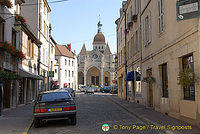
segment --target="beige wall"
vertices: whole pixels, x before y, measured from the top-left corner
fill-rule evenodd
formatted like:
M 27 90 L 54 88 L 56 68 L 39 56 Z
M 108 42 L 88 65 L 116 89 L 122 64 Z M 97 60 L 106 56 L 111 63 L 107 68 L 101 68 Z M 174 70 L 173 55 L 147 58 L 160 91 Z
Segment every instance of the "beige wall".
M 182 116 L 187 117 L 190 119 L 197 119 L 196 122 L 200 121 L 199 120 L 198 115 L 199 102 L 200 104 L 199 96 L 200 98 L 199 89 L 199 85 L 195 83 L 195 89 L 196 97 L 195 101 L 184 100 L 184 95 L 183 90 L 180 85 L 177 85 L 178 81 L 177 77 L 180 71 L 180 64 L 179 62 L 182 57 L 191 53 L 193 53 L 194 61 L 194 68 L 195 74 L 199 74 L 199 66 L 200 66 L 198 61 L 199 57 L 199 32 L 198 34 L 199 19 L 195 18 L 178 22 L 176 19 L 176 0 L 170 1 L 163 1 L 164 9 L 164 32 L 160 34 L 158 31 L 158 6 L 157 0 L 151 1 L 145 10 L 141 17 L 142 21 L 145 18 L 149 11 L 151 11 L 151 43 L 146 46 L 143 46 L 142 51 L 143 56 L 142 65 L 142 72 L 143 76 L 146 76 L 146 71 L 148 68 L 152 68 L 153 76 L 157 81 L 153 84 L 153 107 L 157 110 L 164 113 L 168 113 L 174 117 L 179 118 Z M 168 98 L 163 98 L 162 94 L 161 71 L 159 67 L 162 63 L 167 63 L 168 77 Z M 142 86 L 143 91 L 142 91 L 145 102 L 142 104 L 147 105 L 148 103 L 148 91 L 147 84 L 143 83 Z
M 185 121 L 189 121 L 193 120 L 192 123 L 200 125 L 200 91 L 198 90 L 200 87 L 199 83 L 195 83 L 195 101 L 189 100 L 184 100 L 184 93 L 183 88 L 178 84 L 178 75 L 181 70 L 181 62 L 182 57 L 189 54 L 193 54 L 194 62 L 194 73 L 198 76 L 200 73 L 200 65 L 198 61 L 200 59 L 199 46 L 199 18 L 195 18 L 182 21 L 177 21 L 176 14 L 176 4 L 177 0 L 173 0 L 169 1 L 163 0 L 164 27 L 164 31 L 161 33 L 159 33 L 159 28 L 158 24 L 159 20 L 158 7 L 158 0 L 141 0 L 141 4 L 140 8 L 141 14 L 137 17 L 142 19 L 140 23 L 140 19 L 132 26 L 127 34 L 127 45 L 129 40 L 130 41 L 136 30 L 141 31 L 141 36 L 139 36 L 139 41 L 138 45 L 143 47 L 137 52 L 133 54 L 134 48 L 129 51 L 131 47 L 126 48 L 128 56 L 127 58 L 128 72 L 132 70 L 136 70 L 137 67 L 141 67 L 142 74 L 142 78 L 146 77 L 146 73 L 147 69 L 152 69 L 152 75 L 156 81 L 152 84 L 153 92 L 153 107 L 154 109 L 163 113 L 167 113 L 170 115 L 180 119 L 185 118 Z M 118 96 L 125 99 L 125 81 L 124 83 L 125 73 L 124 56 L 121 56 L 121 52 L 124 48 L 125 45 L 124 40 L 125 35 L 123 31 L 122 40 L 121 42 L 121 28 L 124 28 L 124 17 L 125 16 L 121 15 L 117 22 L 118 47 L 118 67 L 117 71 L 118 85 L 119 91 Z M 144 26 L 143 25 L 143 21 L 150 11 L 151 17 L 150 16 L 151 31 L 151 41 L 148 45 L 144 46 L 143 41 L 144 38 L 143 33 Z M 167 62 L 168 88 L 168 98 L 163 98 L 162 85 L 162 78 L 161 65 Z M 140 104 L 148 106 L 149 104 L 149 93 L 148 84 L 142 82 L 141 94 L 143 98 L 135 98 L 135 101 L 139 101 Z M 128 0 L 126 8 L 128 12 L 131 6 L 134 2 L 134 0 Z

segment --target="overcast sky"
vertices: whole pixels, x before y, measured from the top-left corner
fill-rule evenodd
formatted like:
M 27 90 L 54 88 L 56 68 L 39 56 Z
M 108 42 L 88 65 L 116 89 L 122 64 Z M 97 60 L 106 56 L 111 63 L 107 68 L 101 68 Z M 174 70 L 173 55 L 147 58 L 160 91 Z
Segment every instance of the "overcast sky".
M 70 43 L 72 44 L 72 50 L 76 50 L 77 55 L 79 53 L 81 48 L 84 42 L 86 45 L 87 50 L 91 50 L 92 48 L 92 42 L 94 37 L 97 32 L 97 24 L 99 19 L 99 15 L 100 13 L 100 18 L 102 25 L 103 23 L 102 31 L 105 36 L 106 40 L 110 46 L 110 48 L 113 53 L 116 52 L 116 27 L 115 20 L 120 17 L 119 16 L 119 8 L 120 10 L 122 0 L 69 0 L 69 1 L 61 3 L 50 4 L 51 10 L 52 10 L 50 14 L 50 21 L 52 25 L 52 34 L 55 40 L 58 44 L 62 44 L 64 45 Z

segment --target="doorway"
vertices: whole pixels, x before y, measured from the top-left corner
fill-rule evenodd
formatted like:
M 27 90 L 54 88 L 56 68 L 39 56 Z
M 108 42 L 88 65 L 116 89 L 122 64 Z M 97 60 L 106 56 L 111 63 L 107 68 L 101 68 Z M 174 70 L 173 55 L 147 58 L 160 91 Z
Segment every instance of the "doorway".
M 148 105 L 151 107 L 153 107 L 153 87 L 151 82 L 149 83 L 148 84 Z M 150 69 L 148 69 L 146 73 L 147 75 L 147 77 L 152 77 L 152 68 Z

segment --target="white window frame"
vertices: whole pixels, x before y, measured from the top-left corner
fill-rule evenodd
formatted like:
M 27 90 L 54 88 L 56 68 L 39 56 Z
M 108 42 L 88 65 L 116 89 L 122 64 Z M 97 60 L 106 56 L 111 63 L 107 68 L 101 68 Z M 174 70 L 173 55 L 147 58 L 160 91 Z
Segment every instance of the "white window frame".
M 135 0 L 135 15 L 138 15 L 139 11 L 139 1 L 137 0 Z
M 158 0 L 158 33 L 160 34 L 164 32 L 164 17 L 163 4 L 163 0 Z
M 143 46 L 148 46 L 146 45 L 150 44 L 152 39 L 150 38 L 152 38 L 151 35 L 151 13 L 150 9 L 147 15 L 146 15 L 142 22 L 143 22 Z M 146 30 L 148 27 L 148 39 L 147 41 L 146 34 Z M 146 28 L 146 22 L 147 24 L 146 19 L 148 16 L 148 25 Z

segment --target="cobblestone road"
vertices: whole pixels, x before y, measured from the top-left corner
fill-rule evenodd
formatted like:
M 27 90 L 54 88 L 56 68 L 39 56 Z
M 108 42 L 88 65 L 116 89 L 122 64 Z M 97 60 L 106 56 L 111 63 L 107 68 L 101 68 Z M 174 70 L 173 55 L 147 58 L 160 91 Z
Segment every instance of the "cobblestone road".
M 70 125 L 70 122 L 66 121 L 67 120 L 57 121 L 50 121 L 46 123 L 44 127 L 36 128 L 32 127 L 29 132 L 29 134 L 105 134 L 101 129 L 102 124 L 106 123 L 110 125 L 110 130 L 106 133 L 109 134 L 144 134 L 146 133 L 151 134 L 149 133 L 155 134 L 162 133 L 156 130 L 151 130 L 150 127 L 140 120 L 116 104 L 111 101 L 110 101 L 109 97 L 111 97 L 107 94 L 97 94 L 93 95 L 77 94 L 76 98 L 77 110 L 78 110 L 77 115 L 77 125 L 75 126 Z M 139 130 L 133 129 L 133 125 L 138 126 L 136 127 L 143 126 L 144 130 Z M 131 130 L 128 130 L 130 126 Z

